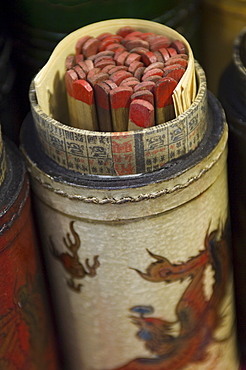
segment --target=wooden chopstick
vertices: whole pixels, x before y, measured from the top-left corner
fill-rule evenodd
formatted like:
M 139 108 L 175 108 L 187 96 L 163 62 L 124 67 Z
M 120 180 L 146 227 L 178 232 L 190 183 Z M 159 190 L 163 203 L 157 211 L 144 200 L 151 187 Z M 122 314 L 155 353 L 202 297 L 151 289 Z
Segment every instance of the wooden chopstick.
M 155 124 L 160 124 L 174 118 L 175 114 L 173 95 L 179 82 L 182 78 L 187 68 L 189 61 L 185 46 L 180 40 L 171 40 L 167 37 L 150 32 L 142 32 L 131 27 L 122 27 L 114 34 L 105 32 L 95 37 L 87 35 L 80 38 L 75 45 L 75 54 L 67 56 L 65 63 L 66 67 L 65 80 L 66 84 L 71 125 L 90 130 L 111 131 L 123 131 L 150 127 Z M 182 99 L 188 102 L 191 98 L 182 95 Z M 141 115 L 142 123 L 138 120 Z

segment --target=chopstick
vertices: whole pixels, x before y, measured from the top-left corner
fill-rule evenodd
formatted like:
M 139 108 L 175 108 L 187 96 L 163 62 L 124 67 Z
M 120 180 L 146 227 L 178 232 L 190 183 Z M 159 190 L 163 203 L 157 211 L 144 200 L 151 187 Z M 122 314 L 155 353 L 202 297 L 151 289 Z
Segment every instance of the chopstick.
M 173 99 L 174 92 L 188 67 L 189 59 L 185 45 L 179 40 L 172 40 L 168 37 L 150 32 L 142 32 L 126 25 L 120 28 L 115 34 L 105 32 L 95 37 L 87 35 L 80 38 L 75 45 L 75 54 L 67 56 L 65 63 L 65 80 L 67 92 L 70 122 L 72 126 L 89 130 L 116 131 L 138 130 L 160 124 L 175 118 L 175 109 Z M 191 101 L 191 97 L 189 96 L 184 100 Z M 189 90 L 181 93 L 189 95 Z
M 97 117 L 96 109 L 95 107 L 94 90 L 89 82 L 84 79 L 78 79 L 73 82 L 73 90 L 75 102 L 74 103 L 75 108 L 77 117 L 77 123 L 76 127 L 89 130 L 98 130 Z

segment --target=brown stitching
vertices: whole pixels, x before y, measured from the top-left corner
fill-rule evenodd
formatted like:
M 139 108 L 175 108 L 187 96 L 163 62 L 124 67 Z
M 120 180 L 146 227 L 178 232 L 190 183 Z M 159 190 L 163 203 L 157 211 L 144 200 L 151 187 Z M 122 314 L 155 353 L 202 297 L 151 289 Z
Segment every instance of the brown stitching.
M 217 163 L 222 154 L 222 151 L 210 164 L 202 169 L 198 174 L 198 175 L 191 178 L 183 184 L 178 184 L 174 186 L 174 187 L 170 189 L 166 188 L 152 193 L 141 194 L 135 197 L 129 196 L 117 199 L 112 197 L 103 198 L 101 199 L 94 196 L 88 197 L 77 195 L 71 195 L 58 188 L 56 189 L 51 185 L 43 181 L 40 177 L 32 175 L 33 178 L 37 181 L 45 188 L 53 192 L 58 195 L 65 197 L 71 200 L 76 200 L 81 201 L 85 203 L 91 203 L 103 205 L 104 204 L 118 204 L 138 202 L 146 200 L 155 199 L 161 196 L 172 193 L 178 190 L 184 189 L 194 182 L 197 181 Z

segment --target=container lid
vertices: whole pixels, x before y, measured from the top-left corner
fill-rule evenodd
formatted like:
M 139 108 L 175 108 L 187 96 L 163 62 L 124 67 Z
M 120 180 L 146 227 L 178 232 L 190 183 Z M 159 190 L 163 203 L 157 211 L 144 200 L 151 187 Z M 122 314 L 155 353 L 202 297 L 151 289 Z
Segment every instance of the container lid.
M 45 154 L 59 165 L 65 168 L 79 173 L 111 176 L 139 174 L 157 170 L 167 163 L 195 150 L 203 138 L 207 125 L 207 100 L 206 79 L 203 70 L 194 60 L 192 51 L 187 41 L 177 32 L 161 24 L 151 21 L 136 19 L 114 19 L 91 24 L 71 33 L 58 44 L 47 63 L 35 78 L 31 85 L 30 92 L 30 100 L 33 117 L 38 136 Z M 96 36 L 104 32 L 110 32 L 115 33 L 120 27 L 129 25 L 143 32 L 152 32 L 169 37 L 173 40 L 178 39 L 184 43 L 188 51 L 189 59 L 188 67 L 196 71 L 188 81 L 186 72 L 182 78 L 181 89 L 188 84 L 194 93 L 194 100 L 188 109 L 174 119 L 146 129 L 135 131 L 113 132 L 102 132 L 79 129 L 69 126 L 67 119 L 67 107 L 64 77 L 65 69 L 65 59 L 74 49 L 78 38 L 87 35 Z M 197 79 L 198 89 L 193 88 Z

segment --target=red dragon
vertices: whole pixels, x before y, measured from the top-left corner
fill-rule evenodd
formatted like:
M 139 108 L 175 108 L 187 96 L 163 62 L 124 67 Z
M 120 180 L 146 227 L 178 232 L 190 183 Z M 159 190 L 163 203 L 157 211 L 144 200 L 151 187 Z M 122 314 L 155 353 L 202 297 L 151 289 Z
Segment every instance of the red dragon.
M 47 330 L 49 324 L 46 320 L 46 315 L 43 302 L 43 297 L 40 293 L 40 276 L 37 274 L 33 280 L 30 276 L 26 276 L 26 283 L 18 288 L 16 279 L 13 295 L 13 305 L 7 309 L 5 314 L 0 316 L 0 370 L 30 370 L 57 369 L 57 365 L 54 361 L 52 350 L 54 349 L 49 333 Z
M 153 312 L 152 306 L 136 306 L 131 308 L 131 312 L 140 314 L 131 316 L 133 323 L 137 325 L 139 329 L 136 337 L 145 342 L 145 347 L 156 357 L 148 358 L 137 358 L 116 370 L 175 370 L 182 369 L 186 366 L 193 363 L 203 362 L 207 357 L 207 349 L 209 344 L 215 340 L 214 335 L 215 330 L 222 324 L 222 318 L 220 312 L 221 305 L 226 289 L 230 272 L 230 266 L 226 233 L 227 227 L 225 227 L 222 233 L 219 228 L 209 233 L 207 230 L 204 242 L 205 249 L 201 251 L 197 256 L 192 257 L 186 262 L 178 264 L 171 263 L 167 258 L 152 253 L 148 250 L 149 255 L 156 260 L 148 266 L 145 273 L 134 269 L 142 278 L 154 283 L 171 283 L 177 281 L 182 281 L 189 278 L 190 282 L 176 306 L 176 314 L 177 320 L 175 323 L 152 317 L 145 317 L 144 315 Z M 206 298 L 203 289 L 205 269 L 210 263 L 214 273 L 214 278 L 213 291 L 210 298 Z M 173 325 L 179 323 L 179 332 L 177 336 L 171 335 L 171 331 Z
M 75 283 L 75 279 L 82 279 L 87 276 L 92 277 L 96 276 L 96 271 L 100 264 L 98 255 L 94 256 L 92 265 L 91 266 L 87 257 L 84 264 L 79 259 L 78 251 L 81 245 L 80 235 L 75 231 L 74 226 L 74 220 L 69 223 L 71 233 L 68 232 L 65 239 L 63 236 L 63 242 L 68 252 L 61 253 L 56 249 L 52 239 L 50 236 L 50 243 L 51 247 L 50 250 L 52 254 L 63 266 L 66 271 L 70 276 L 67 280 L 67 284 L 69 288 L 76 292 L 80 292 L 83 285 Z M 72 233 L 74 241 L 70 238 Z

